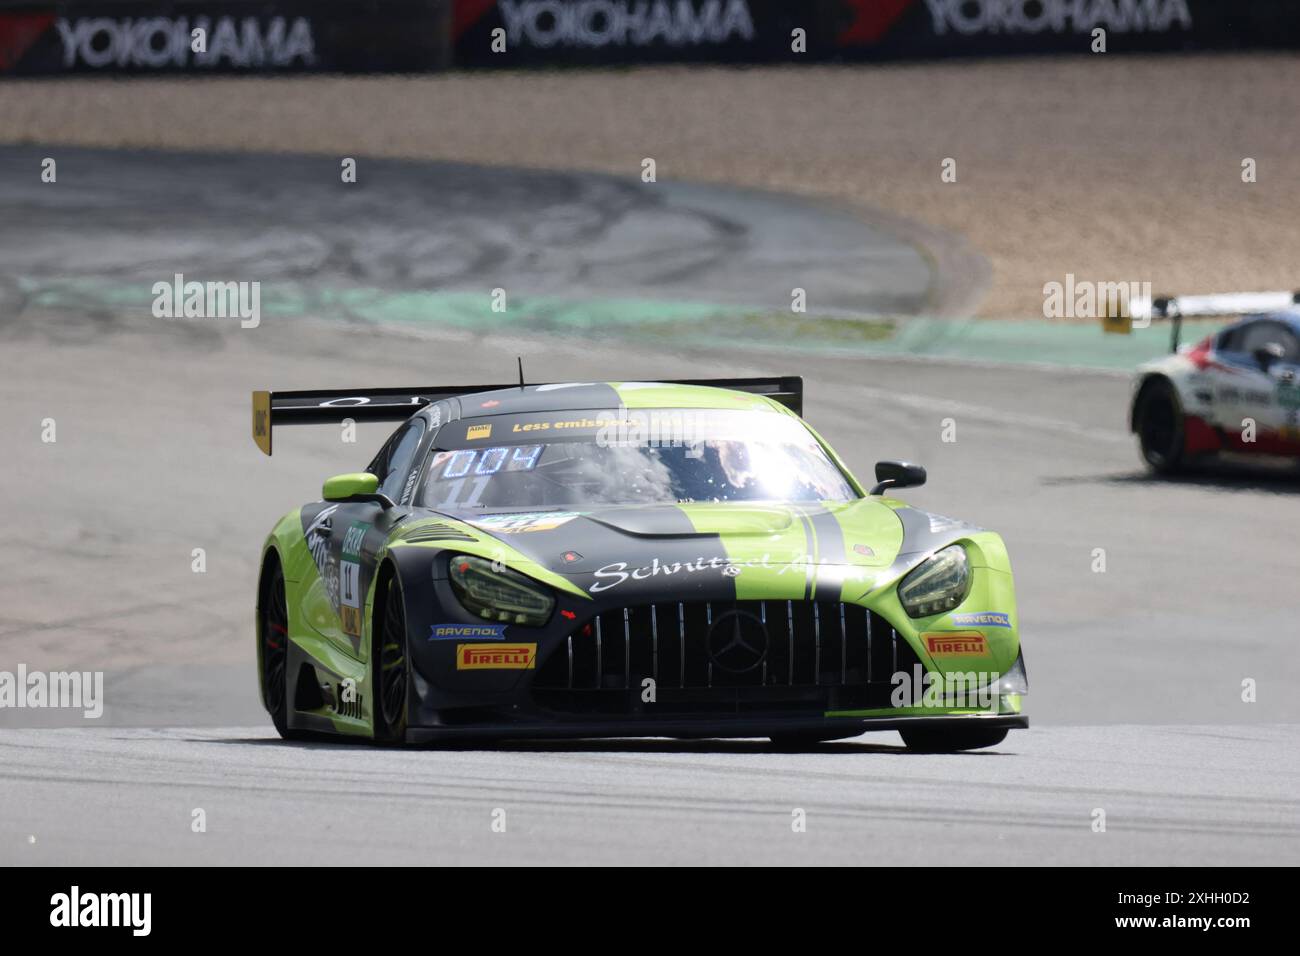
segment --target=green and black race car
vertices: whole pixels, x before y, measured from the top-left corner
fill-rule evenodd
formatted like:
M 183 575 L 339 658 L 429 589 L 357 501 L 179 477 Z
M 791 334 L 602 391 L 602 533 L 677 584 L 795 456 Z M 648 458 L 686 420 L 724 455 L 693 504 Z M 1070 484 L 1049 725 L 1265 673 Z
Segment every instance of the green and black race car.
M 478 738 L 654 736 L 681 737 L 767 737 L 785 746 L 893 729 L 915 750 L 958 750 L 996 745 L 1010 728 L 1028 727 L 1022 704 L 1027 689 L 1008 554 L 998 534 L 911 507 L 885 493 L 925 481 L 922 467 L 889 460 L 876 465 L 877 485 L 867 490 L 801 417 L 802 379 L 790 378 L 253 393 L 253 437 L 269 455 L 274 425 L 357 420 L 403 422 L 365 470 L 328 479 L 321 500 L 286 514 L 265 542 L 258 587 L 257 648 L 262 698 L 280 735 L 339 734 L 403 743 Z

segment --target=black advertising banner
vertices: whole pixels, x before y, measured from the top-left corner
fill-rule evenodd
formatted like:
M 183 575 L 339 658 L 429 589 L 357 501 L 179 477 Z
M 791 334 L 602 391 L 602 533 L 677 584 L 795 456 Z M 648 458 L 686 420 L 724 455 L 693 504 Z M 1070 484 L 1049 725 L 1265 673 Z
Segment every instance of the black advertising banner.
M 1105 52 L 1287 47 L 1300 46 L 1300 3 L 1293 0 L 1004 0 L 455 0 L 453 32 L 457 65 L 493 67 L 652 62 L 794 62 L 1093 52 L 1102 30 Z
M 647 62 L 772 62 L 799 58 L 792 50 L 792 32 L 799 27 L 808 32 L 809 21 L 819 16 L 815 3 L 786 0 L 455 0 L 453 35 L 458 66 L 507 67 L 523 65 L 581 64 L 590 65 Z
M 40 75 L 112 73 L 351 72 L 415 72 L 444 68 L 450 64 L 450 0 L 133 0 L 58 0 L 26 2 L 0 1 L 0 75 Z
M 1300 47 L 1300 3 L 1293 0 L 915 0 L 15 0 L 0 0 L 0 75 L 253 72 L 422 72 L 451 66 L 496 67 L 687 62 L 732 63 L 815 62 L 1094 52 L 1102 43 L 1106 52 Z
M 65 947 L 191 944 L 199 933 L 208 944 L 246 945 L 253 936 L 262 944 L 300 945 L 305 921 L 321 909 L 320 868 L 286 867 L 97 867 L 28 869 L 0 901 L 6 936 L 19 951 L 34 944 L 52 944 L 62 938 Z M 1207 941 L 1220 951 L 1253 948 L 1284 938 L 1288 924 L 1284 871 L 1272 868 L 1028 868 L 983 864 L 979 872 L 991 888 L 1015 888 L 1014 934 L 1017 945 L 1057 944 L 1066 931 L 1074 942 L 1130 940 L 1130 945 L 1183 947 L 1193 940 Z M 917 879 L 945 880 L 943 872 L 916 870 L 916 879 L 901 879 L 869 868 L 853 871 L 854 880 L 822 879 L 807 873 L 788 899 L 795 904 L 852 905 L 853 894 L 869 893 L 873 906 L 899 925 L 918 925 L 934 916 L 930 895 L 916 890 Z M 392 912 L 417 913 L 430 904 L 426 871 L 358 865 L 349 866 L 349 876 L 385 887 L 382 901 Z M 737 870 L 720 896 L 714 892 L 708 901 L 688 901 L 663 926 L 688 929 L 721 903 L 739 911 L 748 893 L 762 892 L 760 876 Z M 943 920 L 954 927 L 988 923 L 989 891 L 956 893 L 944 903 Z M 592 892 L 614 872 L 605 866 L 570 870 L 566 878 L 579 891 Z M 591 928 L 616 932 L 626 926 L 612 909 L 596 916 Z M 275 913 L 246 904 L 247 900 L 275 900 Z M 521 922 L 506 927 L 505 943 L 524 932 Z
M 1136 0 L 832 0 L 828 5 L 836 8 L 832 33 L 824 37 L 836 58 L 924 58 L 1029 54 L 1157 51 L 1289 47 L 1300 45 L 1300 3 L 1288 0 Z

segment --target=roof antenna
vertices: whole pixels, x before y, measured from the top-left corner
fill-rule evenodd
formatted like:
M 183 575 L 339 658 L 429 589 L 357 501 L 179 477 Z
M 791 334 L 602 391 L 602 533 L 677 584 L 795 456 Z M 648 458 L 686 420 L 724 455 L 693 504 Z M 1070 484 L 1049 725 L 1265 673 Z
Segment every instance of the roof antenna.
M 525 386 L 522 364 L 522 356 L 517 356 L 519 375 L 519 386 L 522 390 Z

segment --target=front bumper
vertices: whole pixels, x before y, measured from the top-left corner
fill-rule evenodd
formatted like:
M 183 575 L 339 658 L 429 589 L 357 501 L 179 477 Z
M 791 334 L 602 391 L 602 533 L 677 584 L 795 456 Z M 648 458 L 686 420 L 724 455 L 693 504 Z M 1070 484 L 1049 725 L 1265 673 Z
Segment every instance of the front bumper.
M 970 669 L 1018 677 L 1008 687 L 999 679 L 998 700 L 960 703 L 902 701 L 894 691 L 901 676 L 920 692 L 922 675 L 937 671 L 921 645 L 874 609 L 848 602 L 783 600 L 739 601 L 721 594 L 700 594 L 693 600 L 626 606 L 595 606 L 561 598 L 554 619 L 546 629 L 508 627 L 500 639 L 477 645 L 487 649 L 533 646 L 533 666 L 507 669 L 457 669 L 458 640 L 411 641 L 412 678 L 407 740 L 617 737 L 769 737 L 775 734 L 846 736 L 918 726 L 1028 727 L 1020 697 L 1028 688 L 1019 658 L 1009 669 L 991 657 L 976 660 Z M 737 614 L 748 617 L 747 640 L 762 651 L 747 669 L 723 654 Z M 427 634 L 436 623 L 416 618 L 413 634 Z
M 606 720 L 554 722 L 534 722 L 504 719 L 468 725 L 421 726 L 409 728 L 405 738 L 408 743 L 417 744 L 461 740 L 556 739 L 662 737 L 685 739 L 716 738 L 766 738 L 776 735 L 825 733 L 829 737 L 847 737 L 873 731 L 894 731 L 923 726 L 929 729 L 969 729 L 975 726 L 988 729 L 1027 729 L 1030 723 L 1027 714 L 1001 715 L 970 714 L 958 716 L 900 716 L 861 718 L 804 718 L 739 717 L 727 719 L 711 718 L 653 718 L 633 720 Z

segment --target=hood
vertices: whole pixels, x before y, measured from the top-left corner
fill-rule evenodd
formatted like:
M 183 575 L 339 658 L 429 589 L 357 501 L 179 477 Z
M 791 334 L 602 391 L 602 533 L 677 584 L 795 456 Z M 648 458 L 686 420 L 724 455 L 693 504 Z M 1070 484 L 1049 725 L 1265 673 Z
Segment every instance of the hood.
M 870 590 L 882 573 L 894 565 L 903 547 L 904 525 L 889 499 L 865 498 L 851 502 L 819 504 L 695 503 L 495 514 L 463 519 L 473 528 L 485 532 L 533 564 L 563 578 L 591 597 L 673 600 L 711 599 L 720 593 L 742 599 L 838 599 L 846 588 L 860 594 Z

